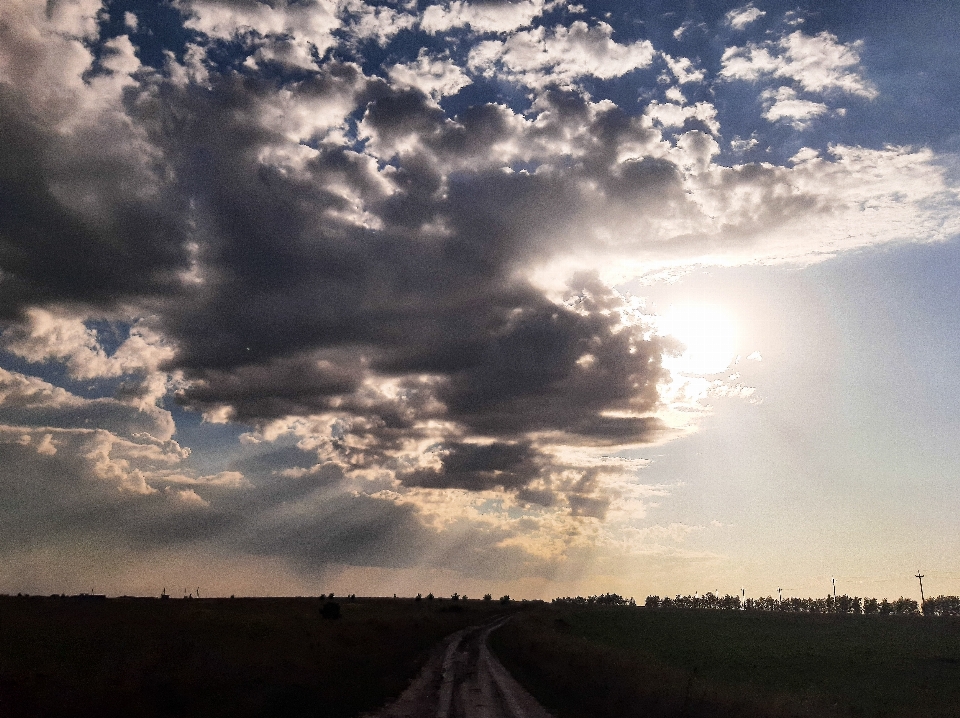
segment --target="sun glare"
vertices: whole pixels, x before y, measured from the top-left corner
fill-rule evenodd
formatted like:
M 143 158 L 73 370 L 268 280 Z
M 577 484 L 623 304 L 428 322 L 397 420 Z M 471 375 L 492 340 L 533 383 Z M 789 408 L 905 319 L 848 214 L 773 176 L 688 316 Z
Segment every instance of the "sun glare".
M 721 372 L 728 368 L 735 357 L 738 334 L 736 322 L 722 307 L 713 304 L 698 303 L 673 305 L 661 318 L 659 324 L 662 334 L 674 337 L 685 345 L 685 352 L 679 357 L 665 359 L 665 363 L 671 370 L 692 374 L 711 374 Z

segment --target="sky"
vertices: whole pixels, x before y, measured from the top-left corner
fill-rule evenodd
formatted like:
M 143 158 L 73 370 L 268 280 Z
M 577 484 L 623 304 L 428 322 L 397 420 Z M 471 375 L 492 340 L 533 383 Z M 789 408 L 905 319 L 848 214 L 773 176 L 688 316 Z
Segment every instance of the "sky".
M 0 592 L 136 594 L 269 595 L 452 593 L 540 598 L 613 592 L 638 597 L 703 592 L 821 596 L 833 588 L 850 595 L 917 598 L 919 569 L 928 595 L 960 594 L 960 415 L 960 42 L 960 6 L 950 2 L 669 2 L 261 0 L 6 0 L 0 14 Z

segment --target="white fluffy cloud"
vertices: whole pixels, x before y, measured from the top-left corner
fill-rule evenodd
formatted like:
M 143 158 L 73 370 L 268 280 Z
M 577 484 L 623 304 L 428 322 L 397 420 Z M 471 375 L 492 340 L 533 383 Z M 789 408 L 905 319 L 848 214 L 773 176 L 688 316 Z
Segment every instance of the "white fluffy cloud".
M 767 90 L 761 96 L 767 106 L 762 116 L 772 122 L 784 120 L 790 122 L 796 129 L 801 129 L 807 126 L 812 119 L 827 112 L 828 108 L 826 104 L 800 98 L 794 89 L 788 87 L 779 87 L 781 88 Z
M 83 472 L 123 491 L 139 494 L 153 494 L 160 487 L 185 484 L 201 487 L 239 488 L 247 485 L 241 472 L 223 471 L 215 475 L 199 476 L 184 469 L 181 465 L 190 455 L 190 449 L 180 446 L 173 438 L 175 427 L 169 413 L 159 408 L 133 408 L 111 398 L 86 399 L 35 377 L 0 369 L 0 444 L 12 444 L 31 449 L 39 456 L 59 456 L 78 465 Z
M 87 327 L 79 316 L 68 313 L 57 313 L 48 309 L 34 308 L 28 311 L 25 321 L 6 330 L 1 337 L 5 349 L 31 362 L 42 362 L 52 359 L 65 363 L 73 377 L 79 379 L 114 377 L 137 372 L 147 373 L 157 371 L 160 364 L 173 358 L 175 352 L 145 321 L 137 322 L 131 328 L 128 336 L 111 355 L 107 355 L 100 343 L 96 331 Z
M 759 9 L 752 4 L 747 5 L 730 11 L 725 16 L 726 22 L 735 29 L 741 30 L 761 17 L 767 14 Z
M 480 43 L 471 50 L 469 60 L 470 68 L 489 76 L 499 74 L 534 88 L 552 84 L 569 85 L 579 78 L 589 76 L 605 79 L 621 76 L 633 70 L 649 66 L 655 55 L 652 44 L 644 39 L 623 46 L 612 39 L 613 28 L 603 22 L 591 27 L 582 21 L 576 21 L 568 27 L 559 26 L 550 31 L 542 27 L 516 33 L 505 40 L 491 40 Z
M 720 130 L 719 123 L 716 118 L 716 108 L 708 102 L 699 102 L 692 105 L 687 105 L 679 103 L 659 103 L 655 101 L 650 103 L 645 112 L 645 116 L 665 127 L 683 127 L 688 120 L 698 120 L 704 125 L 716 136 Z
M 175 351 L 149 323 L 143 320 L 136 321 L 130 328 L 128 337 L 109 356 L 102 346 L 96 332 L 85 325 L 81 317 L 71 313 L 32 308 L 26 312 L 25 321 L 8 328 L 0 337 L 0 343 L 6 350 L 31 362 L 38 363 L 53 360 L 65 364 L 72 378 L 83 380 L 134 375 L 137 388 L 128 392 L 127 401 L 142 409 L 149 409 L 167 392 L 172 378 L 159 367 L 173 358 Z
M 346 30 L 353 36 L 360 39 L 374 38 L 382 45 L 399 32 L 414 27 L 419 19 L 415 14 L 396 9 L 388 6 L 371 6 L 360 0 L 348 0 L 343 5 L 345 12 L 349 14 L 350 19 L 346 24 Z
M 466 26 L 477 32 L 506 33 L 528 25 L 544 11 L 545 4 L 544 0 L 523 0 L 516 2 L 469 3 L 463 0 L 454 0 L 446 4 L 429 5 L 425 10 L 420 23 L 422 29 L 430 33 L 443 32 L 454 28 Z
M 321 54 L 333 43 L 331 32 L 342 24 L 337 14 L 338 4 L 335 0 L 309 0 L 305 2 L 288 2 L 284 0 L 270 5 L 256 0 L 179 0 L 178 5 L 188 16 L 186 26 L 214 38 L 227 39 L 252 31 L 264 36 L 271 35 L 288 35 L 315 45 Z
M 412 87 L 420 90 L 435 100 L 445 96 L 456 94 L 461 89 L 471 83 L 470 79 L 457 64 L 448 58 L 431 57 L 424 48 L 414 62 L 396 64 L 388 70 L 389 79 L 399 87 Z
M 723 52 L 721 77 L 751 81 L 769 77 L 794 80 L 804 91 L 824 93 L 832 90 L 868 98 L 876 97 L 877 91 L 860 71 L 860 41 L 841 44 L 834 35 L 825 31 L 813 36 L 796 31 L 781 39 L 759 43 L 749 43 L 744 47 L 729 47 Z
M 679 84 L 694 83 L 698 83 L 703 81 L 705 77 L 705 72 L 701 69 L 697 68 L 690 59 L 683 57 L 675 58 L 667 54 L 661 55 Z

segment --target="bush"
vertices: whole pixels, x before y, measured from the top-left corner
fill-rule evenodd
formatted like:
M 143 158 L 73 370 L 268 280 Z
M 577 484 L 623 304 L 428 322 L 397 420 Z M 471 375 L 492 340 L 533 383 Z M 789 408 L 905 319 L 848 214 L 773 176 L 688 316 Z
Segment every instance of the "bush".
M 504 605 L 509 604 L 511 599 L 509 595 L 505 595 L 500 598 L 500 603 Z
M 485 601 L 492 601 L 492 595 L 488 593 L 486 594 L 484 594 L 483 599 Z

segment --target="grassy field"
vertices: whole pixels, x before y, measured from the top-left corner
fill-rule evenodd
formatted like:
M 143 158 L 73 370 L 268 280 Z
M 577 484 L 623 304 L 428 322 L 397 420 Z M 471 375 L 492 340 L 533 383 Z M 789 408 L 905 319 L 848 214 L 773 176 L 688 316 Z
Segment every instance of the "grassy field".
M 837 615 L 806 615 L 725 611 L 661 611 L 640 609 L 552 608 L 520 617 L 493 635 L 493 648 L 511 672 L 560 718 L 625 718 L 629 716 L 783 716 L 930 717 L 960 716 L 960 619 Z
M 0 597 L 0 717 L 22 716 L 315 716 L 345 718 L 376 708 L 401 691 L 418 670 L 432 646 L 449 633 L 505 610 L 498 603 L 377 599 L 339 600 L 343 615 L 338 621 L 320 618 L 321 601 L 314 598 L 168 600 L 123 598 L 95 601 L 66 598 Z

